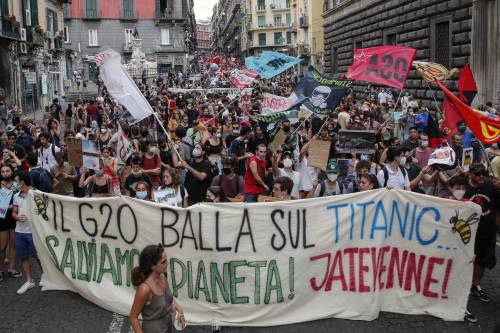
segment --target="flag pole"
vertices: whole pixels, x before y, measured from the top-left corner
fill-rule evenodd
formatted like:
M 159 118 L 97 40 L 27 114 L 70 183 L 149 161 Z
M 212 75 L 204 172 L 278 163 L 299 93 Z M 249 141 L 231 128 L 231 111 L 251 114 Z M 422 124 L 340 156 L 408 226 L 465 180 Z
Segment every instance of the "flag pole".
M 291 136 L 295 134 L 305 123 L 311 116 L 311 113 L 309 113 L 309 114 L 299 125 L 290 135 Z
M 488 167 L 489 170 L 491 175 L 494 175 L 493 169 L 491 165 L 491 163 L 489 159 L 485 150 L 485 148 L 483 144 L 480 140 L 476 140 L 479 142 L 480 146 L 481 149 L 487 163 Z
M 435 94 L 433 90 L 429 84 L 429 82 L 427 82 L 424 78 L 424 82 L 425 81 L 427 85 L 429 90 L 431 91 L 434 101 L 436 107 L 441 114 L 442 112 L 443 111 L 439 108 L 437 100 Z
M 183 160 L 182 159 L 177 149 L 175 148 L 174 143 L 170 135 L 163 125 L 163 124 L 156 113 L 157 112 L 153 112 L 153 114 L 160 126 L 166 135 L 168 140 L 172 143 L 172 147 L 174 150 L 179 160 Z
M 400 89 L 400 92 L 396 101 L 396 105 L 395 103 L 394 108 L 392 111 L 392 113 L 394 113 L 396 109 L 398 104 L 403 91 L 403 89 Z

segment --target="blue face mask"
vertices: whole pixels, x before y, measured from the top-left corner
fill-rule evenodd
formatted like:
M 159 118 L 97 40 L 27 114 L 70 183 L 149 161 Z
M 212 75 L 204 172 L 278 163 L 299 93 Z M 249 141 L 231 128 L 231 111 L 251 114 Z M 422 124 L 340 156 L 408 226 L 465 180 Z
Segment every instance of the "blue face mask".
M 144 200 L 147 196 L 148 192 L 146 191 L 136 191 L 136 196 L 138 199 L 142 199 Z
M 360 160 L 365 161 L 369 160 L 368 159 L 368 156 L 364 154 L 363 153 L 360 157 Z

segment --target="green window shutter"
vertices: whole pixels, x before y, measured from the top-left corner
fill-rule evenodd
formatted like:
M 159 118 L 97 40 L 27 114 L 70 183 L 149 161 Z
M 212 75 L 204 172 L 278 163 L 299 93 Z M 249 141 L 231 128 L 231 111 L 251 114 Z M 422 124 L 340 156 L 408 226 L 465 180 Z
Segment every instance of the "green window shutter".
M 287 42 L 287 44 L 292 44 L 292 34 L 291 32 L 287 32 L 287 38 L 286 36 Z
M 187 0 L 182 0 L 182 17 L 187 17 L 188 13 L 188 11 Z
M 5 15 L 9 14 L 8 0 L 0 0 L 0 13 L 1 15 Z
M 258 26 L 261 27 L 265 25 L 265 18 L 267 17 L 263 16 L 258 16 Z
M 291 24 L 291 17 L 290 13 L 286 13 L 286 24 L 289 25 Z
M 53 29 L 54 33 L 58 31 L 59 30 L 58 27 L 58 16 L 56 12 L 53 12 Z
M 31 17 L 32 25 L 33 26 L 39 25 L 38 6 L 37 0 L 30 0 Z
M 156 17 L 158 18 L 162 16 L 161 14 L 160 1 L 161 0 L 156 0 Z

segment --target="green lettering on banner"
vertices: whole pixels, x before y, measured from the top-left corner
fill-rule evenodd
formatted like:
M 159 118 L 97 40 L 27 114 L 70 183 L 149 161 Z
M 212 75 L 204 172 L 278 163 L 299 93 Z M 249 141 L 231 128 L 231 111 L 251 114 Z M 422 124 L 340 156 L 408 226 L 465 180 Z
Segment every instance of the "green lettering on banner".
M 126 265 L 127 269 L 128 267 L 128 263 L 130 254 L 130 250 L 126 250 L 122 256 L 121 249 L 119 248 L 115 248 L 116 268 L 117 266 L 116 274 L 117 272 L 117 280 L 116 284 L 118 285 L 122 285 L 122 265 Z
M 116 286 L 117 282 L 116 269 L 111 256 L 108 245 L 106 244 L 101 244 L 100 264 L 98 277 L 96 282 L 101 283 L 103 275 L 106 273 L 110 273 L 112 276 L 113 282 Z M 105 268 L 106 258 L 109 262 L 109 268 Z
M 66 267 L 70 267 L 71 273 L 72 278 L 75 279 L 76 278 L 74 254 L 73 245 L 71 238 L 66 239 L 65 249 L 61 260 L 59 270 L 64 273 Z
M 134 258 L 137 257 L 137 265 L 138 263 L 138 262 L 140 254 L 138 250 L 136 249 L 131 249 L 130 252 L 128 259 L 127 266 L 127 280 L 126 285 L 129 287 L 131 284 L 131 272 L 133 268 L 134 266 L 135 268 L 134 262 L 135 264 Z
M 211 261 L 210 266 L 210 275 L 212 295 L 212 299 L 213 303 L 218 303 L 217 290 L 217 285 L 225 302 L 229 304 L 229 289 L 230 287 L 229 266 L 228 262 L 223 264 L 223 277 L 222 279 L 218 269 L 217 263 Z
M 78 258 L 77 275 L 78 280 L 85 281 L 89 282 L 91 280 L 92 272 L 92 263 L 93 265 L 92 259 L 94 259 L 90 256 L 89 251 L 87 248 L 87 243 L 84 241 L 77 241 L 78 254 Z M 83 254 L 85 254 L 85 264 L 86 270 L 85 268 L 86 273 L 82 273 L 83 263 Z
M 194 297 L 199 300 L 199 294 L 201 290 L 205 294 L 206 302 L 211 302 L 210 295 L 210 293 L 208 289 L 208 284 L 206 276 L 206 272 L 204 263 L 201 259 L 198 264 L 197 275 L 195 290 Z M 202 279 L 203 281 L 203 288 L 200 283 Z
M 267 263 L 267 261 L 251 261 L 253 262 L 248 262 L 248 266 L 250 267 L 254 267 L 255 269 L 255 282 L 254 299 L 254 303 L 256 304 L 260 304 L 260 276 L 261 276 L 260 272 L 260 268 L 265 267 L 266 267 Z
M 283 296 L 279 271 L 275 260 L 270 260 L 268 268 L 267 277 L 266 290 L 264 302 L 266 304 L 270 303 L 271 292 L 275 289 L 277 295 L 276 300 L 277 303 L 283 303 Z M 273 276 L 275 280 L 275 284 L 272 284 L 273 280 Z
M 249 303 L 249 299 L 247 296 L 243 296 L 237 297 L 237 284 L 244 283 L 245 281 L 245 277 L 236 277 L 236 271 L 237 267 L 246 266 L 247 264 L 246 260 L 240 260 L 236 261 L 232 261 L 229 263 L 230 275 L 230 284 L 231 304 L 245 304 Z
M 93 263 L 93 275 L 92 280 L 95 281 L 96 281 L 97 269 L 97 250 L 96 252 L 97 246 L 95 242 L 95 239 L 92 239 L 92 242 L 88 244 L 90 255 L 91 258 Z
M 192 268 L 192 263 L 193 262 L 189 261 L 187 263 L 187 271 L 188 289 L 188 297 L 192 299 L 193 297 L 192 278 L 193 273 Z
M 46 237 L 45 241 L 48 249 L 56 266 L 59 270 L 58 263 L 58 262 L 56 254 L 53 248 L 59 246 L 59 242 L 58 238 L 54 235 L 50 235 Z M 53 242 L 53 244 L 50 243 Z
M 174 297 L 178 297 L 178 292 L 185 284 L 187 280 L 186 267 L 186 266 L 183 262 L 176 258 L 170 258 L 170 272 L 172 287 L 172 292 L 174 296 Z M 177 283 L 177 281 L 175 273 L 175 266 L 176 264 L 180 266 L 182 272 L 181 279 L 179 283 Z

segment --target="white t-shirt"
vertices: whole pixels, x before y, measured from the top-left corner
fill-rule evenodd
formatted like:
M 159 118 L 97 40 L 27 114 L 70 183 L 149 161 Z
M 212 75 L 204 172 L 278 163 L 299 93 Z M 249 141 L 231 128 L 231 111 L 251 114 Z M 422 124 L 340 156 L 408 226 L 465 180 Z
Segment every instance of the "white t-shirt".
M 28 216 L 27 209 L 27 201 L 28 203 L 27 193 L 26 193 L 19 192 L 14 195 L 13 201 L 13 205 L 18 207 L 17 208 L 17 214 L 19 215 L 23 215 Z M 17 221 L 16 224 L 15 232 L 20 233 L 31 233 L 30 221 L 24 222 Z
M 306 157 L 305 156 L 299 164 L 298 169 L 301 178 L 300 182 L 300 186 L 299 190 L 306 191 L 311 191 L 313 186 L 313 180 L 316 175 L 316 171 L 314 167 L 309 167 L 308 165 L 308 161 Z
M 390 165 L 386 165 L 388 173 L 388 177 L 387 184 L 384 186 L 385 180 L 384 173 L 384 169 L 380 170 L 377 176 L 378 181 L 380 187 L 389 187 L 396 189 L 410 189 L 410 182 L 408 176 L 408 171 L 404 175 L 398 166 L 396 173 L 392 170 Z
M 45 169 L 50 172 L 51 168 L 57 164 L 57 162 L 53 153 L 54 150 L 55 154 L 61 150 L 56 146 L 55 145 L 53 150 L 52 145 L 51 143 L 48 148 L 41 147 L 38 151 L 38 156 L 40 165 Z
M 387 103 L 387 96 L 385 92 L 380 92 L 378 95 L 379 102 L 380 104 L 384 104 Z
M 301 184 L 300 186 L 301 180 L 300 173 L 296 171 L 290 170 L 292 171 L 288 172 L 283 168 L 278 168 L 278 177 L 286 177 L 290 178 L 293 182 L 293 186 L 291 194 L 291 197 L 296 199 L 300 198 L 300 190 Z

